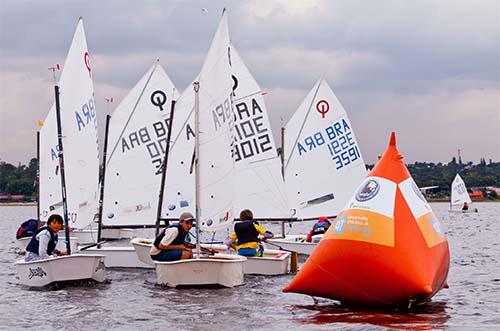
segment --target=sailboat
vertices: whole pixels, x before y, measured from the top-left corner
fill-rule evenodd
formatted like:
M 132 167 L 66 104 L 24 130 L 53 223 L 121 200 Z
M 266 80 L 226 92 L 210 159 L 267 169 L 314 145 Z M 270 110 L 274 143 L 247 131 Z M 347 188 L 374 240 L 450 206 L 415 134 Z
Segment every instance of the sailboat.
M 97 254 L 87 255 L 71 254 L 70 227 L 86 226 L 93 218 L 95 197 L 97 186 L 98 161 L 97 140 L 97 118 L 95 110 L 91 68 L 82 19 L 80 17 L 59 83 L 55 88 L 55 103 L 48 114 L 41 132 L 40 183 L 41 190 L 40 199 L 41 218 L 56 213 L 62 214 L 65 221 L 65 237 L 67 256 L 63 256 L 27 262 L 20 260 L 15 263 L 20 284 L 31 286 L 44 286 L 54 282 L 74 280 L 91 279 L 102 282 L 105 276 L 104 256 Z
M 232 91 L 227 16 L 224 11 L 215 36 L 210 47 L 207 57 L 193 89 L 188 89 L 179 100 L 179 105 L 186 103 L 188 108 L 194 98 L 195 132 L 195 149 L 194 162 L 195 184 L 196 228 L 196 257 L 192 259 L 167 262 L 156 262 L 157 283 L 173 287 L 188 285 L 219 285 L 227 287 L 237 286 L 243 284 L 243 264 L 247 258 L 241 256 L 222 254 L 211 256 L 202 256 L 200 251 L 200 231 L 218 231 L 226 228 L 232 223 L 233 215 L 235 183 L 234 178 L 234 162 L 232 154 L 234 122 L 231 95 Z M 173 146 L 172 152 L 176 148 L 186 148 L 186 146 Z
M 281 172 L 281 165 L 276 150 L 269 120 L 261 89 L 247 68 L 233 44 L 230 53 L 231 58 L 233 108 L 235 120 L 235 140 L 234 153 L 236 186 L 242 188 L 235 191 L 235 211 L 251 209 L 260 220 L 287 220 L 291 217 Z M 194 175 L 189 171 L 194 148 L 194 120 L 192 104 L 186 110 L 185 101 L 176 105 L 175 118 L 173 125 L 172 151 L 169 156 L 167 167 L 168 184 L 165 193 L 165 206 L 163 218 L 171 219 L 177 217 L 179 212 L 186 211 L 194 202 Z M 290 253 L 281 250 L 267 249 L 262 257 L 247 257 L 244 268 L 245 274 L 254 274 L 275 275 L 288 273 L 290 269 Z M 134 238 L 132 242 L 141 261 L 154 265 L 149 255 L 152 239 Z M 206 243 L 202 246 L 222 253 L 227 252 L 227 245 Z M 184 148 L 177 148 L 173 146 L 183 146 Z
M 178 97 L 178 91 L 157 59 L 154 63 L 114 111 L 110 119 L 107 133 L 106 154 L 102 200 L 102 209 L 99 213 L 99 226 L 116 229 L 153 227 L 157 212 L 160 181 L 162 173 L 162 164 L 167 145 L 167 134 L 169 126 L 169 116 L 171 105 Z M 86 249 L 86 253 L 94 253 L 99 252 L 106 255 L 106 267 L 123 267 L 154 268 L 152 264 L 145 264 L 139 260 L 133 246 L 117 246 L 99 245 L 98 247 Z
M 470 197 L 466 186 L 461 176 L 457 173 L 452 183 L 451 188 L 451 194 L 450 207 L 449 212 L 453 212 L 468 213 L 478 212 L 477 208 L 471 208 L 472 201 Z M 463 207 L 466 202 L 468 206 L 468 210 L 463 210 Z
M 304 220 L 318 219 L 321 215 L 331 219 L 336 216 L 348 200 L 356 188 L 366 175 L 366 170 L 362 155 L 351 124 L 344 108 L 328 84 L 324 79 L 319 79 L 285 127 L 285 140 L 283 144 L 285 184 L 290 205 L 295 211 L 295 217 Z M 318 243 L 307 243 L 305 235 L 287 235 L 286 238 L 268 240 L 272 245 L 301 254 L 310 255 Z

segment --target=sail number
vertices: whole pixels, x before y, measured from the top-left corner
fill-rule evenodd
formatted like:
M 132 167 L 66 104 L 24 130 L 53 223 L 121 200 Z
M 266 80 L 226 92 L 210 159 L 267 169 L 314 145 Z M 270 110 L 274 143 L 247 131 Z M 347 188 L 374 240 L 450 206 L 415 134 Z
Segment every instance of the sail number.
M 332 161 L 335 161 L 337 171 L 361 158 L 360 152 L 348 122 L 344 119 L 342 119 L 325 128 L 324 130 L 317 132 L 305 138 L 297 143 L 297 147 L 299 156 L 303 155 L 319 148 L 326 146 L 331 157 Z

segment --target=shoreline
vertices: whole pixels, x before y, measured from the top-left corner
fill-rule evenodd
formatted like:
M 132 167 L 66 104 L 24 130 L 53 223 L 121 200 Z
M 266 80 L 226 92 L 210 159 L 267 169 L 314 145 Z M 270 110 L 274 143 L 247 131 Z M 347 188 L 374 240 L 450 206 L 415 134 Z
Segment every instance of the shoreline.
M 0 202 L 0 206 L 35 206 L 38 204 L 35 202 Z

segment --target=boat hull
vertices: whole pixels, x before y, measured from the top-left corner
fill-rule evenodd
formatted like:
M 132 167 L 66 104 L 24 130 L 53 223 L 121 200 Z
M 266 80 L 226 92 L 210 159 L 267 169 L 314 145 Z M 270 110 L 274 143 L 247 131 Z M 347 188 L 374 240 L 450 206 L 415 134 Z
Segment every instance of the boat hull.
M 244 273 L 243 269 L 246 258 L 238 255 L 220 254 L 216 255 L 197 259 L 193 259 L 167 262 L 161 262 L 155 261 L 157 279 L 157 283 L 171 287 L 186 286 L 215 286 L 232 287 L 242 285 L 244 281 Z
M 318 243 L 310 243 L 305 241 L 306 237 L 305 235 L 288 235 L 284 238 L 279 238 L 267 239 L 268 243 L 265 247 L 276 248 L 278 247 L 284 250 L 295 252 L 302 255 L 311 255 Z
M 269 249 L 271 250 L 265 250 L 263 257 L 247 257 L 247 259 L 244 263 L 244 274 L 269 275 L 282 275 L 290 272 L 291 253 L 286 251 Z M 150 251 L 152 244 L 152 240 L 149 239 L 135 238 L 131 242 L 135 249 L 139 260 L 154 267 L 154 262 L 150 256 Z M 214 245 L 212 244 L 203 244 L 202 247 L 203 247 L 215 250 L 218 254 L 223 254 L 227 252 L 227 246 L 219 244 Z
M 139 258 L 138 254 L 136 254 L 136 250 L 132 246 L 124 247 L 104 246 L 99 247 L 101 248 L 93 247 L 79 252 L 82 254 L 88 255 L 99 254 L 103 255 L 106 257 L 104 261 L 106 268 L 146 268 L 150 269 L 154 268 L 154 265 L 142 262 Z
M 105 271 L 104 256 L 95 254 L 91 255 L 74 254 L 69 256 L 63 256 L 40 260 L 27 262 L 20 260 L 15 263 L 18 275 L 17 278 L 20 284 L 32 287 L 42 287 L 57 282 L 81 280 L 92 279 L 98 282 L 103 282 L 105 279 Z
M 26 248 L 28 244 L 31 239 L 31 237 L 28 237 L 24 238 L 16 239 L 15 246 L 18 253 L 23 254 L 26 252 Z M 66 251 L 66 245 L 63 237 L 59 239 L 56 248 L 57 249 L 61 251 Z M 78 238 L 76 237 L 70 237 L 70 244 L 72 252 L 76 252 L 77 248 L 77 242 Z

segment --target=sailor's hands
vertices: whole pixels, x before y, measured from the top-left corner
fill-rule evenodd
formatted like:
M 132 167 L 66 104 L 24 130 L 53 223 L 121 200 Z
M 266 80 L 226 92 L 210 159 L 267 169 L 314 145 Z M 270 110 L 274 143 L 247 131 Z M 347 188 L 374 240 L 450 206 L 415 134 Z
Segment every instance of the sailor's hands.
M 59 256 L 64 256 L 68 255 L 67 252 L 68 251 L 60 251 L 56 254 Z

